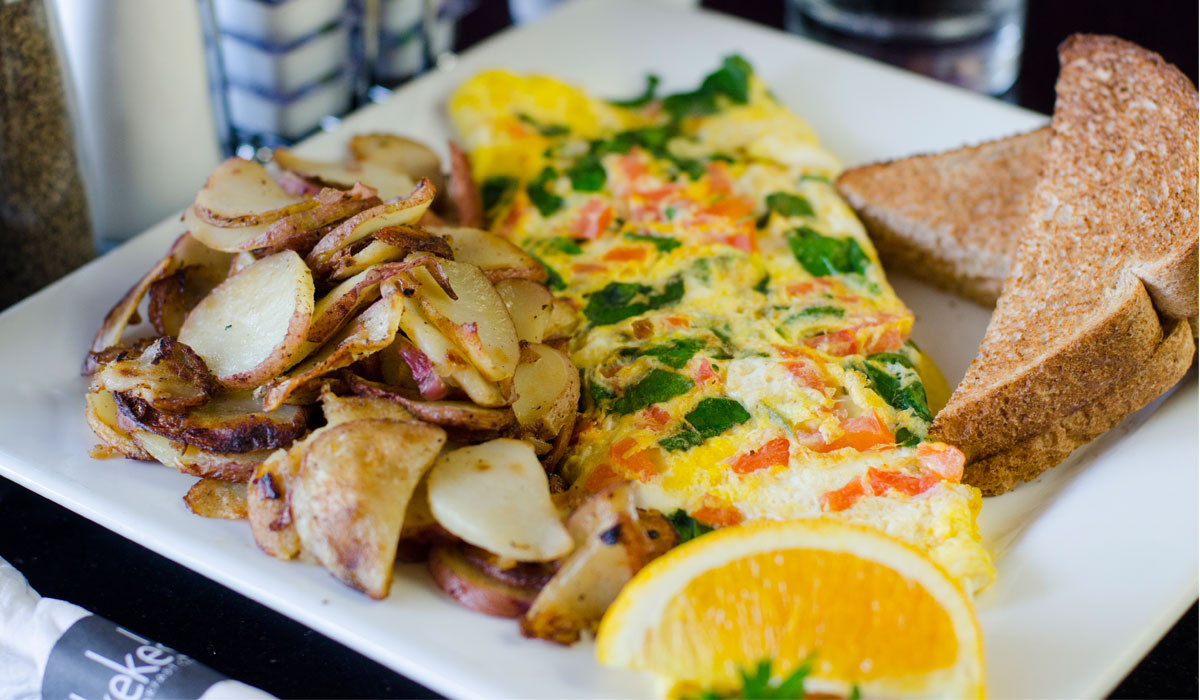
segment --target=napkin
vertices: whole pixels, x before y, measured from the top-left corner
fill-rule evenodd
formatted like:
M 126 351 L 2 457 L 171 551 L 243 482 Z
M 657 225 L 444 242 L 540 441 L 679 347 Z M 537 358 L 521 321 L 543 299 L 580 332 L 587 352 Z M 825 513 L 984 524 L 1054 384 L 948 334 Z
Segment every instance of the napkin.
M 69 602 L 41 597 L 15 568 L 0 558 L 0 697 L 16 700 L 63 699 L 76 700 L 210 700 L 270 700 L 273 696 L 224 676 L 170 648 L 136 634 Z

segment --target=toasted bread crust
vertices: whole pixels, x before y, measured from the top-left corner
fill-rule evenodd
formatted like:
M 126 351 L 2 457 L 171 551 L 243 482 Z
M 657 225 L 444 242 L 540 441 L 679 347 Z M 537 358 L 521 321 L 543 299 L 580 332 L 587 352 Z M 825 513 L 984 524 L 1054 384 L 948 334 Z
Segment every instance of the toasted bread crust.
M 987 496 L 1003 494 L 1023 482 L 1031 480 L 1050 468 L 1062 462 L 1076 449 L 1111 429 L 1167 391 L 1182 379 L 1191 366 L 1195 351 L 1190 325 L 1185 322 L 1174 322 L 1173 327 L 1145 365 L 1104 395 L 1103 400 L 1093 401 L 1067 416 L 1049 430 L 1007 450 L 966 465 L 963 481 L 979 488 Z
M 1036 183 L 1050 130 L 1046 127 L 1035 131 L 938 154 L 926 154 L 854 168 L 840 175 L 835 186 L 864 222 L 885 266 L 902 270 L 920 270 L 920 279 L 991 308 L 1000 294 L 1029 209 L 1030 196 Z
M 1197 209 L 1196 103 L 1194 87 L 1189 100 L 1181 89 L 1191 84 L 1152 53 L 1112 37 L 1074 37 L 1064 44 L 1053 130 L 1024 235 L 979 352 L 948 405 L 935 419 L 932 434 L 963 449 L 970 462 L 1004 452 L 1047 430 L 1139 369 L 1158 347 L 1162 331 L 1150 297 L 1168 302 L 1159 308 L 1167 315 L 1195 315 L 1195 297 L 1188 297 L 1196 282 L 1195 257 Z

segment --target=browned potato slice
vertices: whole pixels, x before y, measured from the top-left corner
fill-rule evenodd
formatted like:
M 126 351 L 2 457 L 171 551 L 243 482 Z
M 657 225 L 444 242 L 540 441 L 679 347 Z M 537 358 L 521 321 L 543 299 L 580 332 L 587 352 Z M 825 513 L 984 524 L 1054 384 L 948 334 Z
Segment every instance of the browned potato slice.
M 178 267 L 176 260 L 169 255 L 156 263 L 138 282 L 137 281 L 108 312 L 89 349 L 91 353 L 99 353 L 119 343 L 126 327 L 137 311 L 138 306 L 152 284 L 174 272 Z M 90 354 L 84 365 L 84 373 L 93 373 L 98 366 Z
M 175 245 L 181 251 L 171 253 L 181 267 L 175 273 L 153 283 L 149 290 L 147 314 L 151 323 L 161 335 L 177 336 L 187 314 L 228 275 L 233 255 L 211 249 L 196 241 L 188 234 L 184 234 Z
M 307 258 L 309 264 L 315 267 L 329 263 L 336 252 L 368 237 L 378 230 L 385 227 L 413 224 L 423 215 L 432 201 L 434 193 L 433 188 L 428 180 L 421 180 L 408 196 L 402 199 L 391 201 L 356 214 L 339 225 L 318 242 Z
M 238 520 L 247 518 L 247 488 L 245 483 L 223 481 L 214 479 L 202 478 L 193 485 L 184 497 L 185 502 L 194 514 L 209 518 Z
M 436 153 L 422 143 L 392 134 L 375 133 L 355 135 L 349 143 L 349 150 L 354 160 L 370 163 L 397 172 L 406 174 L 414 179 L 428 178 L 439 193 L 444 189 L 444 178 L 440 160 Z
M 578 371 L 565 354 L 545 345 L 534 344 L 526 346 L 527 356 L 532 355 L 529 362 L 523 361 L 517 368 L 513 381 L 517 396 L 512 408 L 519 424 L 535 436 L 551 439 L 558 435 L 577 410 L 580 388 Z
M 660 551 L 640 521 L 628 483 L 621 482 L 590 496 L 568 519 L 567 525 L 575 544 L 575 549 L 541 591 L 521 623 L 522 634 L 564 644 L 576 642 L 584 630 L 594 630 L 606 610 L 632 576 Z
M 402 563 L 412 563 L 426 560 L 431 545 L 436 541 L 453 538 L 436 521 L 429 506 L 427 493 L 428 471 L 414 490 L 407 506 L 401 531 L 398 552 L 398 561 Z
M 315 268 L 321 271 L 328 270 L 328 279 L 332 281 L 342 281 L 376 266 L 403 260 L 408 253 L 404 248 L 396 247 L 378 240 L 372 240 L 360 250 L 351 254 L 346 251 L 340 251 L 328 266 L 319 266 Z
M 94 377 L 91 386 L 92 391 L 104 390 L 123 393 L 142 400 L 161 410 L 177 412 L 206 403 L 217 387 L 204 362 L 190 347 L 166 335 L 154 341 L 135 357 L 123 358 L 104 364 Z
M 411 252 L 425 252 L 444 258 L 453 259 L 453 252 L 448 243 L 442 238 L 422 228 L 414 226 L 395 226 L 382 228 L 374 232 L 374 237 L 378 240 L 398 248 Z
M 344 189 L 348 189 L 356 183 L 361 183 L 376 190 L 382 200 L 386 201 L 404 196 L 414 188 L 414 179 L 406 173 L 368 161 L 336 163 L 312 160 L 296 156 L 289 148 L 277 148 L 272 159 L 283 169 L 295 172 L 328 186 Z
M 450 195 L 454 202 L 459 225 L 478 229 L 484 226 L 483 214 L 484 216 L 481 194 L 474 181 L 469 157 L 453 140 L 448 143 L 450 154 Z
M 509 278 L 524 278 L 539 282 L 545 281 L 547 274 L 543 266 L 513 243 L 502 237 L 476 228 L 464 227 L 430 227 L 432 232 L 443 237 L 450 244 L 455 260 L 475 265 L 492 281 Z
M 121 416 L 138 427 L 165 437 L 216 452 L 244 453 L 278 448 L 288 445 L 307 432 L 307 410 L 302 406 L 285 405 L 270 413 L 261 411 L 261 403 L 248 392 L 220 396 L 203 405 L 181 413 L 169 413 L 156 410 L 145 401 L 115 393 L 114 398 Z
M 256 544 L 268 555 L 281 559 L 292 559 L 300 553 L 300 541 L 294 525 L 288 501 L 290 486 L 299 468 L 304 449 L 309 441 L 325 428 L 321 428 L 303 441 L 297 443 L 287 450 L 276 450 L 255 469 L 247 490 L 247 516 Z
M 447 260 L 440 263 L 458 299 L 452 299 L 425 269 L 414 270 L 413 278 L 419 284 L 416 296 L 427 320 L 457 345 L 459 349 L 483 377 L 492 381 L 499 381 L 512 377 L 519 359 L 519 346 L 515 327 L 504 303 L 489 281 L 475 265 Z
M 573 303 L 565 297 L 554 297 L 550 314 L 550 318 L 543 341 L 570 338 L 574 333 L 579 321 L 579 313 Z
M 530 445 L 518 440 L 502 438 L 477 445 L 457 449 L 440 456 L 429 476 L 428 494 L 431 510 L 442 527 L 463 540 L 500 556 L 521 561 L 548 561 L 564 556 L 574 546 L 550 498 L 547 476 Z
M 85 419 L 97 438 L 120 454 L 132 459 L 147 461 L 153 461 L 152 457 L 134 440 L 130 434 L 118 425 L 117 408 L 111 393 L 107 391 L 102 391 L 85 394 Z
M 204 186 L 197 195 L 193 204 L 196 215 L 211 224 L 221 227 L 249 226 L 271 222 L 297 212 L 317 206 L 316 202 L 290 194 L 277 184 L 261 164 L 235 157 L 225 160 L 211 173 Z
M 185 474 L 231 481 L 247 481 L 254 472 L 256 466 L 270 456 L 271 450 L 266 450 L 243 453 L 223 453 L 213 452 L 180 442 L 143 430 L 131 430 L 130 434 L 139 445 L 156 460 Z
M 347 380 L 351 390 L 361 395 L 380 398 L 400 404 L 418 419 L 445 427 L 483 432 L 498 432 L 511 427 L 516 423 L 513 411 L 507 408 L 492 408 L 480 406 L 470 402 L 447 400 L 424 400 L 414 393 L 407 393 L 399 387 L 390 387 L 347 373 Z
M 296 252 L 284 251 L 259 260 L 220 284 L 189 314 L 180 331 L 179 338 L 203 358 L 220 383 L 232 389 L 250 388 L 267 381 L 295 362 L 297 352 L 302 348 L 314 307 L 314 287 L 311 273 Z
M 245 240 L 238 244 L 241 250 L 288 247 L 293 248 L 296 240 L 309 235 L 314 231 L 328 225 L 382 204 L 373 189 L 355 183 L 353 188 L 346 191 L 329 188 L 322 189 L 312 201 L 318 204 L 311 209 L 291 215 L 277 221 L 255 238 Z
M 480 406 L 493 407 L 507 405 L 508 400 L 495 384 L 483 378 L 478 371 L 465 360 L 457 347 L 429 322 L 415 300 L 404 298 L 405 312 L 401 321 L 401 327 L 407 337 L 430 361 L 437 375 L 447 382 L 463 389 L 471 400 Z
M 352 316 L 379 297 L 379 286 L 385 280 L 413 267 L 402 263 L 390 263 L 372 267 L 344 281 L 315 303 L 312 319 L 306 336 L 307 342 L 321 344 L 331 336 Z
M 404 314 L 403 295 L 397 292 L 389 292 L 385 289 L 383 298 L 374 303 L 334 336 L 312 356 L 269 385 L 265 395 L 264 410 L 278 409 L 292 392 L 313 379 L 348 366 L 360 359 L 385 347 L 392 343 Z
M 194 239 L 215 250 L 233 253 L 243 249 L 245 244 L 260 237 L 274 225 L 274 220 L 262 223 L 235 227 L 223 227 L 215 225 L 204 219 L 194 205 L 184 210 L 183 223 L 188 232 Z
M 321 394 L 320 400 L 324 416 L 328 425 L 333 425 L 363 419 L 413 420 L 413 415 L 398 403 L 384 398 L 373 396 L 339 396 L 326 389 Z
M 544 285 L 526 279 L 510 278 L 495 282 L 494 287 L 506 306 L 513 321 L 519 340 L 529 343 L 542 343 L 550 324 L 553 298 L 549 291 Z
M 375 599 L 385 598 L 389 589 L 406 506 L 419 481 L 446 441 L 442 429 L 422 423 L 372 419 L 349 422 L 331 427 L 313 439 L 306 450 L 292 488 L 291 509 L 303 549 L 316 557 L 335 577 Z
M 518 586 L 491 576 L 463 553 L 463 544 L 456 542 L 444 542 L 433 546 L 429 553 L 428 565 L 432 577 L 439 587 L 466 608 L 492 616 L 506 618 L 518 618 L 526 612 L 536 597 L 538 588 L 528 586 Z

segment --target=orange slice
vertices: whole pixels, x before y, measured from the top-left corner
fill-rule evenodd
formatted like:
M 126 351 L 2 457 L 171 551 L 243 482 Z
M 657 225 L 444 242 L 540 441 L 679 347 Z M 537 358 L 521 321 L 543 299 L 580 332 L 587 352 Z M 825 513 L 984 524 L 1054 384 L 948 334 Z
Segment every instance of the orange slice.
M 764 662 L 771 662 L 773 686 L 783 682 L 808 659 L 812 667 L 803 685 L 807 692 L 849 696 L 856 691 L 866 697 L 982 697 L 984 670 L 981 636 L 970 598 L 942 569 L 913 547 L 872 529 L 824 519 L 758 523 L 721 529 L 686 543 L 645 566 L 623 590 L 600 624 L 597 641 L 598 660 L 607 665 L 654 671 L 667 681 L 670 694 L 741 693 L 745 675 L 754 675 Z

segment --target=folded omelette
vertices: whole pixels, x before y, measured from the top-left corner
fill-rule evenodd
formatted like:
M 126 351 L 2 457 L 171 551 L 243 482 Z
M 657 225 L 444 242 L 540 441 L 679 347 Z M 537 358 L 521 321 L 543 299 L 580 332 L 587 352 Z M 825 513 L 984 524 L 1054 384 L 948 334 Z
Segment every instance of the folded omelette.
M 994 573 L 977 531 L 978 489 L 959 483 L 964 457 L 955 447 L 926 440 L 929 423 L 949 393 L 936 367 L 909 338 L 914 316 L 893 292 L 863 226 L 830 185 L 840 167 L 804 122 L 779 103 L 743 59 L 731 55 L 693 91 L 656 97 L 657 78 L 649 78 L 645 94 L 622 102 L 601 100 L 553 78 L 489 71 L 464 82 L 450 99 L 450 112 L 482 192 L 488 228 L 523 247 L 547 267 L 551 289 L 576 303 L 582 322 L 568 349 L 583 378 L 582 415 L 562 472 L 572 489 L 588 494 L 617 481 L 634 481 L 639 506 L 670 514 L 682 511 L 702 525 L 721 526 L 748 520 L 828 516 L 874 526 L 923 550 L 970 591 L 987 585 Z

